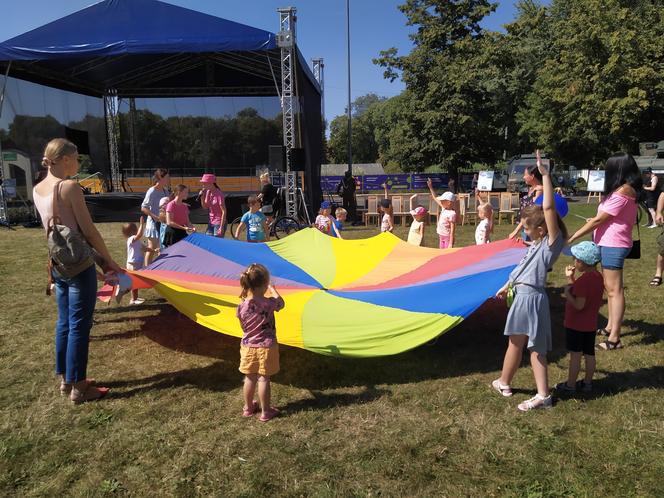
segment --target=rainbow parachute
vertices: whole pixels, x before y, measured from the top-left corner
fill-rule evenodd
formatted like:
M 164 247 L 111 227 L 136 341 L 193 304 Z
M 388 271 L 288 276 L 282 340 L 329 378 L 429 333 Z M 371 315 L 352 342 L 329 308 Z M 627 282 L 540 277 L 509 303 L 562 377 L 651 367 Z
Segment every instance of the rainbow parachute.
M 235 314 L 240 292 L 239 275 L 250 263 L 259 262 L 270 270 L 273 282 L 285 300 L 286 307 L 275 315 L 279 343 L 327 355 L 358 357 L 367 357 L 396 354 L 423 344 L 456 326 L 496 292 L 506 281 L 511 270 L 524 255 L 525 249 L 518 243 L 506 240 L 484 245 L 442 250 L 413 246 L 388 233 L 361 240 L 342 240 L 324 235 L 315 229 L 304 229 L 283 239 L 263 244 L 254 244 L 194 234 L 164 251 L 148 268 L 133 273 L 142 287 L 153 287 L 181 312 L 199 324 L 225 334 L 242 337 L 242 330 Z

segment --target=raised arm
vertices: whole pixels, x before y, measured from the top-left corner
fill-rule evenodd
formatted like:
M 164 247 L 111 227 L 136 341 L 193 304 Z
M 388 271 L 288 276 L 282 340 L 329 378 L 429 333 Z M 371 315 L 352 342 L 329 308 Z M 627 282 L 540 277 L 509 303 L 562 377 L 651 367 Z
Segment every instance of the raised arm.
M 429 189 L 430 193 L 430 194 L 433 199 L 441 208 L 443 207 L 442 202 L 438 200 L 435 191 L 434 191 L 431 178 L 427 178 L 427 185 Z
M 138 240 L 142 239 L 144 234 L 145 223 L 145 219 L 142 215 L 139 220 L 139 223 L 138 230 L 135 237 Z
M 543 198 L 542 207 L 544 214 L 549 240 L 549 245 L 552 245 L 557 239 L 560 233 L 560 228 L 558 224 L 558 217 L 555 204 L 553 187 L 548 168 L 543 166 L 541 159 L 539 150 L 536 151 L 537 159 L 537 165 L 539 170 L 542 175 L 543 193 Z
M 414 209 L 413 205 L 413 201 L 416 199 L 417 199 L 418 194 L 414 194 L 409 198 L 409 202 L 410 210 L 412 210 Z
M 382 184 L 382 185 L 384 189 L 384 198 L 387 199 L 388 199 L 388 190 L 387 183 Z

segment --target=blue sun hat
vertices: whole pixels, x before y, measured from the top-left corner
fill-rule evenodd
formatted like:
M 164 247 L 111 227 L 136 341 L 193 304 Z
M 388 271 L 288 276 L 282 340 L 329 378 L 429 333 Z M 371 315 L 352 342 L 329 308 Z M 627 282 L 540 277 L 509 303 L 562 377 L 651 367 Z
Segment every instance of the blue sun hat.
M 320 209 L 330 209 L 331 207 L 331 203 L 328 201 L 323 201 L 320 206 Z
M 569 251 L 563 251 L 565 252 L 586 264 L 590 266 L 596 265 L 601 259 L 600 250 L 598 246 L 592 242 L 588 241 L 584 241 L 569 248 Z

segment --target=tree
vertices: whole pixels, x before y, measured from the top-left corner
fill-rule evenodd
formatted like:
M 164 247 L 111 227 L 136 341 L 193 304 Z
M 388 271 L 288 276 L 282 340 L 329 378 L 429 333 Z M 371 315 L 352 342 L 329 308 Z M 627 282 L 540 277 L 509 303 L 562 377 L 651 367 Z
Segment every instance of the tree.
M 664 88 L 660 71 L 664 62 L 664 7 L 662 3 L 643 0 L 554 0 L 550 10 L 550 48 L 549 56 L 543 60 L 531 90 L 525 98 L 525 105 L 517 114 L 521 135 L 529 137 L 562 160 L 579 164 L 598 163 L 617 150 L 636 152 L 637 141 L 647 139 L 657 139 L 664 127 Z
M 409 162 L 402 169 L 422 169 L 430 165 L 440 165 L 454 175 L 459 168 L 471 162 L 493 160 L 502 148 L 502 132 L 505 120 L 501 115 L 500 100 L 495 98 L 497 84 L 503 76 L 494 54 L 499 37 L 485 32 L 479 22 L 495 9 L 495 5 L 486 0 L 462 0 L 451 2 L 444 0 L 408 0 L 400 9 L 406 16 L 408 25 L 416 26 L 417 30 L 411 37 L 415 46 L 409 55 L 399 56 L 395 48 L 381 52 L 381 57 L 373 61 L 386 68 L 385 77 L 393 79 L 401 75 L 409 94 L 408 105 L 400 116 L 408 130 L 408 148 L 418 150 L 421 163 L 413 165 L 413 158 L 404 158 Z
M 368 116 L 369 110 L 387 99 L 380 97 L 373 92 L 356 98 L 351 104 L 352 116 L 352 148 L 353 162 L 362 163 L 374 163 L 378 158 L 378 150 L 374 134 L 374 123 Z M 335 163 L 347 163 L 347 155 L 348 120 L 346 115 L 334 117 L 330 125 L 330 139 L 326 146 L 326 154 L 329 160 Z

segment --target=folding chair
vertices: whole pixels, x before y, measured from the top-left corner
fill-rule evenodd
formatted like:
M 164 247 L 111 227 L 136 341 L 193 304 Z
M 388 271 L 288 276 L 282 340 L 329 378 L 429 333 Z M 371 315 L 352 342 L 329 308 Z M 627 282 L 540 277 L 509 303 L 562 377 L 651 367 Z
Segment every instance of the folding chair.
M 429 202 L 429 212 L 430 218 L 433 218 L 433 222 L 436 223 L 437 221 L 440 210 L 440 207 L 436 201 L 436 200 L 430 197 Z
M 514 224 L 515 212 L 512 208 L 512 194 L 507 192 L 500 194 L 500 208 L 498 214 L 498 224 L 500 225 L 503 216 L 511 217 L 511 223 Z
M 396 195 L 398 196 L 392 196 L 391 199 L 393 211 L 393 215 L 395 220 L 396 225 L 396 217 L 399 216 L 402 225 L 405 224 L 405 218 L 403 209 L 402 202 L 403 201 L 402 196 Z
M 367 196 L 367 210 L 364 214 L 364 223 L 366 227 L 372 217 L 376 217 L 376 224 L 378 224 L 380 217 L 378 211 L 378 200 L 377 196 Z
M 500 204 L 500 196 L 501 194 L 497 192 L 491 192 L 488 197 L 488 201 L 492 208 L 494 213 L 494 216 L 498 216 L 499 218 Z

